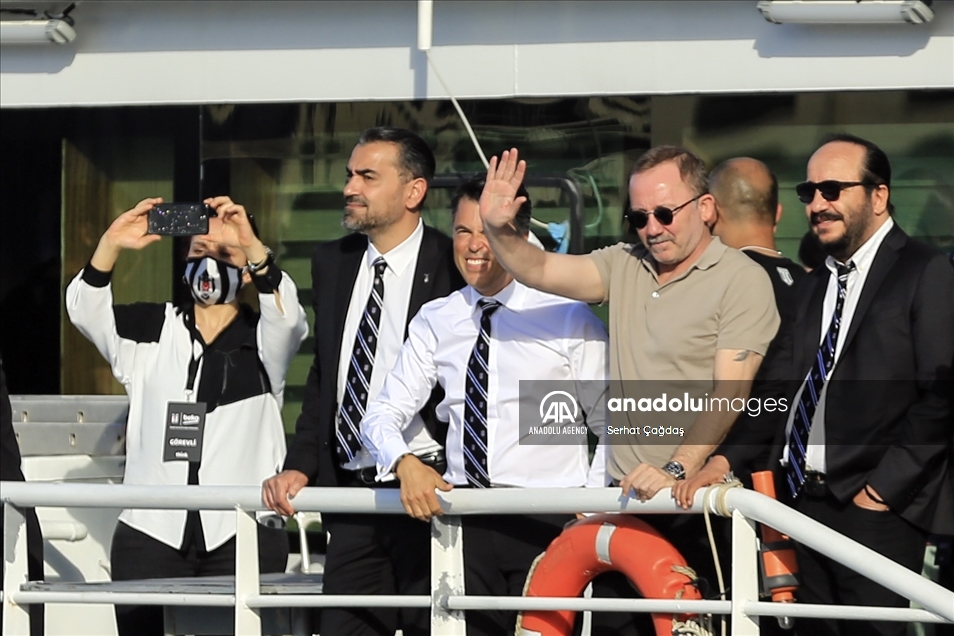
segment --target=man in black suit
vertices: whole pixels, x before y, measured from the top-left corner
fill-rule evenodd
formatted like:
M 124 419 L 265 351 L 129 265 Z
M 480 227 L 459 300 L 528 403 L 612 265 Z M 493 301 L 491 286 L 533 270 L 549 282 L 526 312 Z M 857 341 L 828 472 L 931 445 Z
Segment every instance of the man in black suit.
M 343 226 L 355 234 L 317 246 L 312 258 L 315 358 L 308 377 L 302 411 L 283 471 L 263 484 L 263 502 L 274 511 L 288 515 L 295 513 L 290 499 L 305 485 L 352 487 L 398 487 L 398 481 L 375 483 L 374 460 L 360 442 L 358 433 L 365 408 L 377 394 L 406 337 L 407 324 L 423 304 L 464 286 L 453 260 L 451 239 L 421 223 L 420 212 L 435 170 L 435 158 L 423 139 L 408 130 L 376 127 L 363 132 L 348 162 Z M 324 594 L 429 594 L 429 524 L 408 517 L 341 514 L 325 514 L 322 521 L 329 538 L 324 578 Z M 368 608 L 324 610 L 320 633 L 340 635 L 392 635 L 399 626 L 407 634 L 430 634 L 428 609 Z M 438 393 L 421 412 L 407 432 L 406 441 L 418 458 L 443 472 L 443 432 L 432 408 L 441 399 Z
M 797 311 L 791 328 L 779 336 L 779 354 L 768 374 L 773 378 L 788 379 L 789 414 L 776 422 L 760 419 L 739 434 L 734 444 L 722 446 L 690 485 L 690 490 L 718 480 L 725 471 L 743 464 L 776 433 L 772 465 L 777 471 L 779 494 L 797 510 L 913 570 L 920 572 L 927 533 L 954 533 L 954 476 L 952 469 L 952 422 L 954 418 L 954 270 L 942 252 L 908 237 L 893 221 L 890 197 L 890 165 L 884 152 L 872 143 L 850 135 L 836 135 L 821 145 L 808 162 L 808 181 L 797 186 L 815 238 L 829 256 L 825 264 L 812 272 L 799 290 Z M 801 602 L 905 607 L 907 600 L 806 547 L 797 545 L 801 585 L 797 597 Z M 798 619 L 798 632 L 813 635 L 871 633 L 904 635 L 907 626 L 901 622 L 851 622 Z

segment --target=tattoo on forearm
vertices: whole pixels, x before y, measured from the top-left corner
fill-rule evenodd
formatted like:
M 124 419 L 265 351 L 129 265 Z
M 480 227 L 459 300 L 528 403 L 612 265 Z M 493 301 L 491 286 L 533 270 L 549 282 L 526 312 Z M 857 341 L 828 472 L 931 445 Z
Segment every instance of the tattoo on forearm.
M 751 352 L 752 351 L 746 350 L 742 350 L 734 357 L 734 361 L 740 362 L 746 360 Z

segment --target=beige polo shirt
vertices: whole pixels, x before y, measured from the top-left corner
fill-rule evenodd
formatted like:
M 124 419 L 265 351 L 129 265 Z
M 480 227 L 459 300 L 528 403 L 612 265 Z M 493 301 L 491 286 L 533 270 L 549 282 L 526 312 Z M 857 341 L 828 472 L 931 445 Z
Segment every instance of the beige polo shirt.
M 616 396 L 638 393 L 639 398 L 654 395 L 663 387 L 671 397 L 683 395 L 681 381 L 689 381 L 696 390 L 710 390 L 714 384 L 714 362 L 716 349 L 745 349 L 764 355 L 778 328 L 779 320 L 770 279 L 762 267 L 739 251 L 727 247 L 714 237 L 701 256 L 686 272 L 664 284 L 659 284 L 654 261 L 641 244 L 619 244 L 592 252 L 589 256 L 597 266 L 606 292 L 604 302 L 609 302 L 609 323 L 611 376 Z M 608 471 L 613 478 L 619 479 L 643 461 L 659 467 L 670 459 L 679 442 L 677 437 L 629 436 L 626 443 L 612 443 Z M 690 411 L 653 414 L 652 419 L 637 412 L 611 412 L 611 422 L 636 427 L 663 424 L 686 428 L 691 426 L 698 414 Z

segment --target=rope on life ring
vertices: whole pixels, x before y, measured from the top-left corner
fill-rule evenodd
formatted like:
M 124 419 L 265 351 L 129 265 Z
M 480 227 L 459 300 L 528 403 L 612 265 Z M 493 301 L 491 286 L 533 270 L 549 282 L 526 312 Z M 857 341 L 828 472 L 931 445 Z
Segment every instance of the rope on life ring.
M 693 583 L 697 577 L 680 553 L 657 531 L 645 522 L 630 514 L 593 516 L 571 523 L 533 564 L 524 591 L 524 597 L 579 597 L 588 583 L 599 574 L 609 571 L 620 571 L 630 580 L 645 598 L 662 599 L 702 599 L 701 595 Z M 520 614 L 517 623 L 516 636 L 566 636 L 572 633 L 575 615 L 571 610 L 527 611 Z M 657 636 L 711 634 L 708 620 L 694 615 L 654 614 L 652 618 Z

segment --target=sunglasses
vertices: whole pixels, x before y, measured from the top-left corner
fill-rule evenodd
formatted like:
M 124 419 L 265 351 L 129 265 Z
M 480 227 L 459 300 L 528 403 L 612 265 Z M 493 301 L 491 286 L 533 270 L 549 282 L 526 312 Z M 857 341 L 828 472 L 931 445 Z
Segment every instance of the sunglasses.
M 683 208 L 701 198 L 705 194 L 700 194 L 673 209 L 662 206 L 656 207 L 653 211 L 649 212 L 642 210 L 630 210 L 624 215 L 633 230 L 643 229 L 647 226 L 649 219 L 651 213 L 661 225 L 667 226 L 672 223 L 674 215 Z
M 833 202 L 838 200 L 842 190 L 853 187 L 860 186 L 872 186 L 879 185 L 870 181 L 854 182 L 845 182 L 833 180 L 828 180 L 817 183 L 809 181 L 795 185 L 796 194 L 801 202 L 807 204 L 811 203 L 814 198 L 816 190 L 820 192 L 822 196 L 826 201 Z

